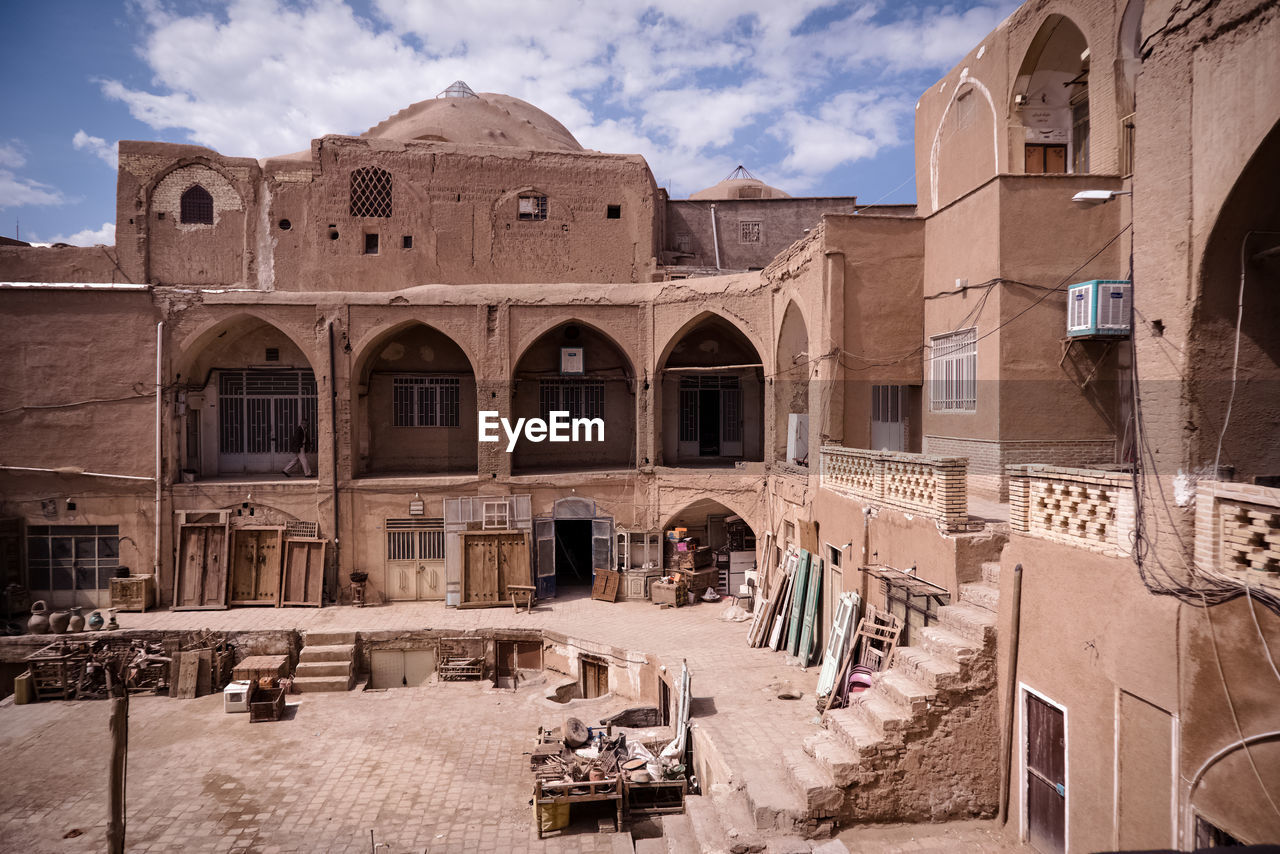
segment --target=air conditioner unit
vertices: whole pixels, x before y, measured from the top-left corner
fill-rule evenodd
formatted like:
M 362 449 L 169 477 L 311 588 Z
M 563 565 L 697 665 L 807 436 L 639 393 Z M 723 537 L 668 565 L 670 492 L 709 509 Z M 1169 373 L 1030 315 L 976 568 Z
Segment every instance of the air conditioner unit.
M 1068 289 L 1067 336 L 1073 337 L 1103 336 L 1108 337 L 1128 337 L 1131 332 L 1132 283 L 1125 280 L 1093 280 L 1072 285 Z

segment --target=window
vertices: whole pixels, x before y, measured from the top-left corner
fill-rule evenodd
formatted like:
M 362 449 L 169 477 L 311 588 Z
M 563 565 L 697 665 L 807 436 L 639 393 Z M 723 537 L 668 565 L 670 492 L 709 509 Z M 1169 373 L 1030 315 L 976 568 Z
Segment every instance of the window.
M 280 359 L 280 353 L 279 348 L 273 347 L 269 347 L 265 349 L 264 360 L 268 362 L 278 362 Z
M 743 221 L 740 223 L 741 231 L 741 243 L 761 243 L 761 227 L 762 225 L 760 221 Z
M 376 167 L 364 167 L 351 172 L 349 209 L 351 217 L 390 217 L 392 213 L 392 178 L 389 172 Z
M 180 201 L 180 222 L 186 224 L 205 224 L 212 225 L 214 221 L 213 199 L 209 192 L 198 184 L 190 187 L 182 195 Z
M 402 238 L 402 249 L 409 250 L 413 248 L 413 239 L 412 235 L 403 235 Z
M 484 501 L 483 506 L 482 527 L 487 530 L 501 530 L 509 527 L 509 504 L 505 501 Z
M 605 383 L 601 380 L 581 379 L 549 379 L 540 381 L 539 391 L 540 415 L 544 420 L 549 418 L 552 411 L 567 411 L 570 418 L 604 418 Z
M 930 379 L 930 409 L 936 412 L 976 410 L 976 327 L 931 338 Z
M 443 561 L 445 556 L 443 519 L 437 518 L 386 519 L 387 560 L 422 561 Z
M 261 454 L 288 450 L 288 438 L 300 420 L 304 422 L 307 436 L 306 451 L 313 454 L 316 450 L 317 420 L 317 387 L 313 372 L 284 369 L 257 369 L 241 371 L 220 371 L 218 392 L 219 450 L 221 454 Z
M 956 131 L 964 130 L 972 123 L 975 111 L 975 101 L 972 88 L 968 88 L 957 96 L 955 104 L 955 117 Z
M 460 408 L 460 382 L 458 378 L 402 376 L 393 378 L 393 427 L 458 427 Z
M 841 565 L 842 550 L 830 544 L 826 544 L 827 558 L 828 565 L 834 568 L 839 568 Z
M 607 208 L 606 219 L 620 219 L 621 215 L 621 205 L 608 205 Z
M 110 580 L 119 564 L 119 526 L 66 525 L 60 526 L 32 526 L 27 529 L 27 541 L 29 585 L 33 591 L 51 591 L 103 590 L 109 588 Z
M 1089 172 L 1090 149 L 1089 104 L 1087 90 L 1071 99 L 1072 136 L 1072 173 L 1083 174 Z
M 1066 146 L 1062 144 L 1024 144 L 1024 173 L 1029 174 L 1063 174 L 1067 173 L 1066 162 Z
M 757 199 L 763 197 L 763 188 L 759 186 L 749 186 L 740 188 L 737 195 L 738 199 Z
M 547 220 L 547 197 L 543 195 L 535 196 L 519 196 L 518 201 L 518 220 Z
M 364 254 L 371 255 L 376 255 L 379 251 L 379 235 L 376 233 L 365 233 Z

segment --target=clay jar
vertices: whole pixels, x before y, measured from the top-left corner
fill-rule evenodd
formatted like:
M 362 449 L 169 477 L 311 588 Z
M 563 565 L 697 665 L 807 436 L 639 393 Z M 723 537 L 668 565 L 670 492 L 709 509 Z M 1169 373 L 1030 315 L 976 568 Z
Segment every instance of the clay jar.
M 47 634 L 50 630 L 50 622 L 48 616 L 48 610 L 44 600 L 38 600 L 31 605 L 31 616 L 28 623 L 28 632 L 31 634 Z
M 98 631 L 102 629 L 105 623 L 105 620 L 102 614 L 99 610 L 95 610 L 89 616 L 87 625 L 90 631 Z
M 48 616 L 49 629 L 52 633 L 59 634 L 66 633 L 71 619 L 71 611 L 56 611 Z
M 84 616 L 80 607 L 72 607 L 70 610 L 70 617 L 68 627 L 68 632 L 73 633 L 81 632 L 84 630 L 86 621 Z

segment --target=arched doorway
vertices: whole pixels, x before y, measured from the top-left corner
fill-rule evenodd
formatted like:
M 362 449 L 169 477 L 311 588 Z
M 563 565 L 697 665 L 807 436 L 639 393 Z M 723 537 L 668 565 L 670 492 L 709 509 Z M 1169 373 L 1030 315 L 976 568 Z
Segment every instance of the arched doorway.
M 266 320 L 253 316 L 239 316 L 225 321 L 202 335 L 180 370 L 185 402 L 180 419 L 183 479 L 262 475 L 281 476 L 282 469 L 297 455 L 290 449 L 293 433 L 301 422 L 306 433 L 305 450 L 312 475 L 316 472 L 318 418 L 316 377 L 308 356 L 289 335 Z
M 550 420 L 553 412 L 565 412 L 569 421 L 600 421 L 600 429 L 585 427 L 569 442 L 519 440 L 512 454 L 513 474 L 635 467 L 635 428 L 636 394 L 632 365 L 618 345 L 605 334 L 576 320 L 564 322 L 541 335 L 523 351 L 513 370 L 512 410 L 513 418 Z
M 798 306 L 792 301 L 786 308 L 779 334 L 773 385 L 775 419 L 775 459 L 789 465 L 807 467 L 809 463 L 809 395 L 813 361 L 810 356 L 807 327 Z
M 476 472 L 478 458 L 476 439 L 477 402 L 475 377 L 470 359 L 458 344 L 436 328 L 414 321 L 387 332 L 368 346 L 354 374 L 357 418 L 354 456 L 356 475 L 411 475 Z
M 594 500 L 580 497 L 565 497 L 554 502 L 550 515 L 534 518 L 537 597 L 550 598 L 563 588 L 590 588 L 597 570 L 615 569 L 614 518 L 602 514 Z
M 1090 112 L 1088 43 L 1079 28 L 1063 15 L 1050 15 L 1045 20 L 1027 50 L 1014 85 L 1013 104 L 1016 118 L 1020 118 L 1024 137 L 1022 141 L 1022 170 L 1026 173 L 1086 173 L 1090 171 Z
M 663 527 L 664 533 L 683 528 L 694 554 L 693 561 L 696 570 L 715 570 L 715 588 L 723 595 L 737 595 L 744 584 L 753 587 L 757 584 L 757 549 L 756 534 L 747 519 L 719 501 L 709 497 L 694 500 L 670 516 Z M 675 568 L 668 559 L 664 568 L 667 572 Z
M 662 364 L 662 436 L 663 462 L 667 465 L 728 465 L 741 460 L 763 461 L 764 429 L 763 363 L 757 349 L 742 332 L 722 316 L 708 313 L 690 322 L 673 341 Z

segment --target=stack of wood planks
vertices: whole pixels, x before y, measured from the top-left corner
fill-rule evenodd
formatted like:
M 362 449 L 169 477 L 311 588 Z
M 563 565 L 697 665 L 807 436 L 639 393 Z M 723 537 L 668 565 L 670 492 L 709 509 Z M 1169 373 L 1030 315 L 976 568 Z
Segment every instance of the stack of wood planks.
M 785 650 L 793 662 L 802 667 L 807 667 L 814 662 L 817 650 L 818 614 L 825 561 L 814 557 L 805 549 L 789 546 L 779 565 L 773 565 L 770 559 L 775 551 L 769 547 L 772 537 L 771 533 L 766 533 L 764 553 L 766 562 L 760 596 L 748 634 L 748 646 Z

